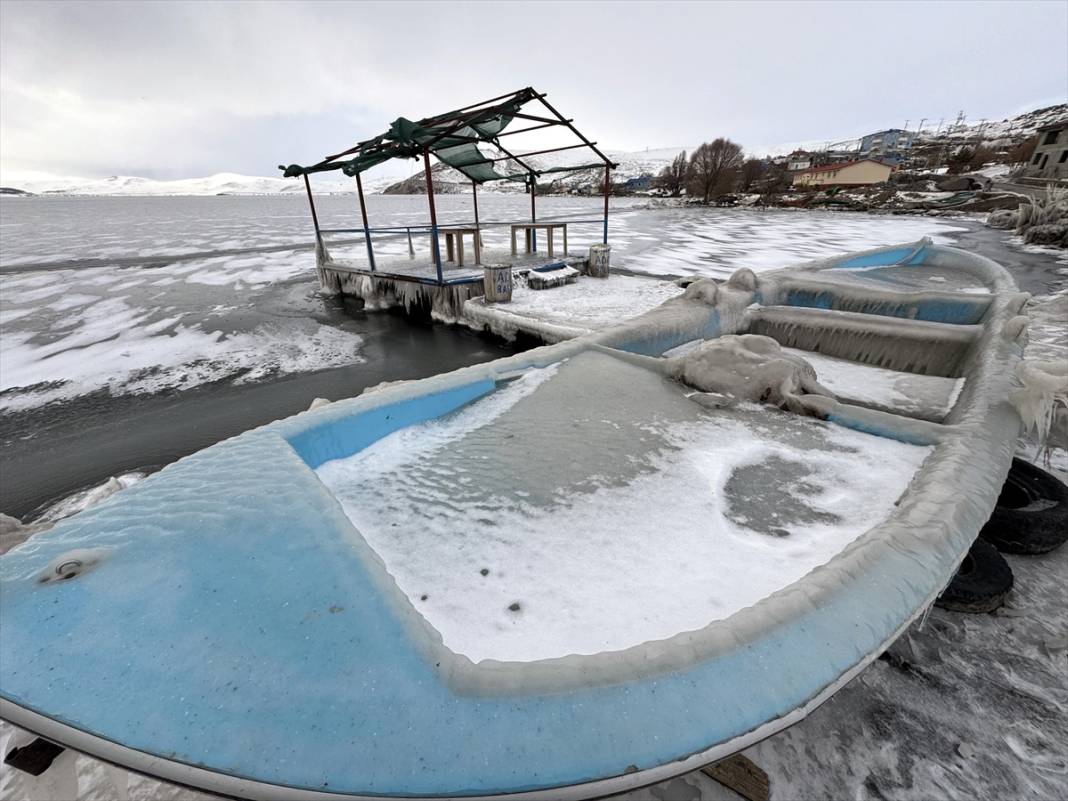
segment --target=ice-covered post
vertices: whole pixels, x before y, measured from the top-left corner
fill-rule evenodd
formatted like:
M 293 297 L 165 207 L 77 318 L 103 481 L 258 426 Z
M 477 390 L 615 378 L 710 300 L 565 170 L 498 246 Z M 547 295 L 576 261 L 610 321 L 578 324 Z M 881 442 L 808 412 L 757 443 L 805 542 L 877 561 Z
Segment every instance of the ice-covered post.
M 359 200 L 367 250 L 371 273 L 375 272 L 375 262 L 372 243 L 371 241 L 365 202 L 360 172 L 356 172 L 356 180 Z
M 610 165 L 606 163 L 605 169 L 604 192 L 604 209 L 603 232 L 603 244 L 608 244 L 608 226 L 609 204 L 610 190 L 611 186 L 610 179 Z
M 317 241 L 321 247 L 322 241 L 319 223 L 317 217 L 316 209 L 307 173 L 302 174 L 305 185 L 314 227 Z
M 477 193 L 477 182 L 472 178 L 473 200 L 473 204 L 475 231 L 474 237 L 475 263 L 480 265 L 481 261 L 481 240 L 479 220 Z
M 536 181 L 534 173 L 532 171 L 529 175 L 529 182 L 531 202 L 531 223 L 536 223 L 536 208 L 535 204 L 536 190 Z M 531 248 L 531 252 L 537 253 L 536 236 L 536 229 L 532 227 L 530 230 Z
M 436 212 L 434 201 L 433 185 L 429 157 L 429 149 L 424 147 L 425 180 L 431 220 L 431 242 L 433 255 L 437 273 L 438 283 L 443 284 L 442 264 L 441 260 Z
M 315 252 L 316 264 L 317 270 L 330 260 L 329 254 L 326 249 L 322 238 L 315 205 L 307 173 L 306 172 L 301 174 L 304 181 L 312 217 L 316 237 Z M 325 280 L 320 272 L 320 281 Z

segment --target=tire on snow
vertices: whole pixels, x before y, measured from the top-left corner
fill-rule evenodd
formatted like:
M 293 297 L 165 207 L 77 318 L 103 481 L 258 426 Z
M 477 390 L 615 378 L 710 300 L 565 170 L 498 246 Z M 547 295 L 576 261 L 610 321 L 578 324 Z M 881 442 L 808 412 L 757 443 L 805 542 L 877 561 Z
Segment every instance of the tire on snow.
M 1009 553 L 1030 555 L 1046 553 L 1063 544 L 1068 537 L 1068 486 L 1047 472 L 1024 460 L 1015 457 L 991 518 L 981 531 L 980 536 L 999 550 Z
M 981 539 L 977 539 L 962 562 L 956 574 L 936 601 L 936 605 L 947 610 L 979 614 L 992 612 L 1001 605 L 1013 586 L 1013 573 L 1008 564 L 993 545 Z

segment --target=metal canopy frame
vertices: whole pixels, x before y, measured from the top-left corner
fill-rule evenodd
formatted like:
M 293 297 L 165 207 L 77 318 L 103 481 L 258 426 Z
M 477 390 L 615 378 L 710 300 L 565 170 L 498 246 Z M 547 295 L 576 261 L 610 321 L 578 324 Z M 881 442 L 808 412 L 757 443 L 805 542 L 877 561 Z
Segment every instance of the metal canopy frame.
M 439 285 L 445 284 L 442 265 L 430 159 L 438 151 L 467 144 L 488 144 L 505 156 L 483 159 L 478 165 L 510 162 L 520 166 L 522 172 L 481 180 L 467 173 L 463 166 L 448 165 L 468 176 L 472 183 L 476 237 L 480 236 L 477 191 L 478 184 L 495 180 L 524 180 L 531 198 L 531 223 L 536 222 L 536 177 L 548 173 L 590 170 L 593 165 L 588 164 L 540 170 L 523 160 L 531 156 L 577 149 L 589 149 L 604 166 L 604 211 L 602 241 L 607 245 L 609 199 L 611 188 L 610 172 L 617 165 L 573 125 L 573 119 L 565 117 L 547 101 L 546 94 L 528 87 L 465 106 L 459 109 L 415 121 L 414 126 L 420 130 L 432 129 L 436 135 L 421 145 L 400 142 L 392 133 L 407 120 L 399 119 L 387 133 L 362 141 L 311 166 L 279 165 L 286 177 L 303 177 L 317 242 L 321 248 L 324 229 L 320 228 L 309 178 L 309 173 L 339 170 L 355 177 L 371 274 L 377 272 L 371 234 L 377 230 L 369 227 L 360 172 L 392 158 L 422 158 L 430 218 L 431 247 Z M 580 141 L 576 144 L 526 152 L 520 156 L 500 143 L 502 137 L 559 126 L 565 127 Z M 484 134 L 473 126 L 494 120 L 504 122 L 503 128 L 492 134 Z M 550 116 L 528 113 L 519 109 L 536 102 L 540 104 Z M 536 123 L 523 128 L 504 130 L 513 119 Z M 464 128 L 474 131 L 476 136 L 457 133 Z M 532 230 L 532 248 L 537 251 L 536 235 Z

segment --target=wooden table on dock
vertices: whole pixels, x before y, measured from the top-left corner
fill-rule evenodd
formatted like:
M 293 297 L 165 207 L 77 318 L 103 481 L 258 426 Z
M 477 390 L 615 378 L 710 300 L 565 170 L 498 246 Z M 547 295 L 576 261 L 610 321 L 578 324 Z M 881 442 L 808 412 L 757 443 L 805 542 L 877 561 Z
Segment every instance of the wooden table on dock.
M 479 229 L 472 227 L 452 227 L 439 229 L 445 236 L 448 261 L 456 260 L 458 266 L 463 266 L 463 236 L 469 233 L 472 237 L 474 250 L 474 260 L 476 265 L 481 264 L 481 240 Z
M 513 256 L 517 255 L 517 230 L 524 229 L 525 247 L 525 253 L 531 253 L 534 249 L 534 232 L 538 229 L 543 229 L 546 233 L 548 248 L 548 254 L 550 258 L 554 256 L 553 235 L 554 229 L 562 229 L 563 235 L 563 255 L 568 255 L 567 234 L 567 223 L 549 222 L 547 223 L 520 223 L 511 225 L 511 252 Z

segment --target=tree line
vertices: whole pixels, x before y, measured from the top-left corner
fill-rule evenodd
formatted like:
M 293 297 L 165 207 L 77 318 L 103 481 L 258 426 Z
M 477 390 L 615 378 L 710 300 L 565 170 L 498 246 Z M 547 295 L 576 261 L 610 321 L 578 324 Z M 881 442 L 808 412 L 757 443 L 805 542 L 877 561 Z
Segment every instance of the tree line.
M 657 188 L 674 197 L 680 196 L 684 190 L 690 198 L 699 199 L 705 204 L 737 192 L 767 192 L 786 188 L 790 182 L 785 166 L 767 159 L 745 158 L 742 147 L 729 139 L 723 137 L 702 144 L 689 155 L 684 150 L 660 172 L 654 183 Z M 952 153 L 937 153 L 937 147 L 928 157 L 928 161 L 945 162 L 951 174 L 974 171 L 991 162 L 1018 164 L 1028 164 L 1039 139 L 1034 136 L 1001 152 L 983 144 L 959 147 Z M 913 155 L 923 155 L 918 147 Z
M 703 143 L 688 157 L 684 150 L 657 177 L 656 186 L 674 197 L 680 196 L 684 189 L 691 198 L 700 198 L 704 204 L 735 191 L 749 191 L 755 184 L 763 182 L 768 176 L 770 166 L 767 161 L 755 158 L 746 159 L 741 146 L 731 140 L 720 137 L 709 143 Z

